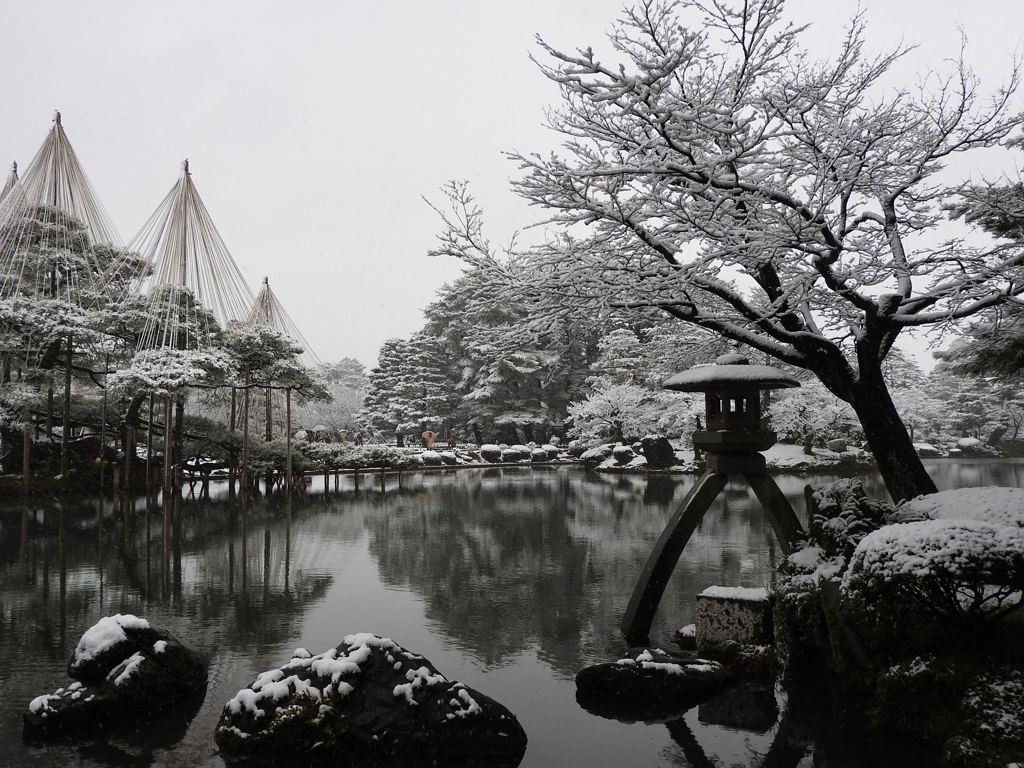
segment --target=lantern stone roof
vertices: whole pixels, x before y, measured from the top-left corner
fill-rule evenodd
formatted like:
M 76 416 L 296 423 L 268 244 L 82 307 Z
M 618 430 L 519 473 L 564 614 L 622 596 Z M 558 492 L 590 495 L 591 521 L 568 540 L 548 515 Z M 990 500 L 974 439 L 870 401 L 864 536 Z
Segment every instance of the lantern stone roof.
M 697 367 L 675 374 L 666 380 L 663 386 L 668 389 L 686 392 L 701 392 L 714 391 L 724 388 L 751 387 L 762 390 L 800 387 L 800 383 L 795 377 L 780 369 L 765 365 L 750 365 L 742 355 L 728 354 L 717 358 L 716 364 Z

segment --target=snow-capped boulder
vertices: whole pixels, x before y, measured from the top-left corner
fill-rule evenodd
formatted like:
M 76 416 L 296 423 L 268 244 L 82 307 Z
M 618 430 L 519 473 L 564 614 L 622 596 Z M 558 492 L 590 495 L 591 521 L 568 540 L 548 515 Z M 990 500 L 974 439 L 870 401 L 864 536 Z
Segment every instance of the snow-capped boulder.
M 549 461 L 549 455 L 542 447 L 538 447 L 531 450 L 531 462 L 540 463 Z
M 914 443 L 914 447 L 920 457 L 937 457 L 942 455 L 942 452 L 935 446 L 929 443 Z
M 502 459 L 502 450 L 499 446 L 492 444 L 484 444 L 479 448 L 480 457 L 485 461 L 491 463 L 499 463 Z
M 982 445 L 982 441 L 980 439 L 971 437 L 964 437 L 957 440 L 956 444 L 961 450 L 970 449 L 974 449 Z
M 71 684 L 33 699 L 23 717 L 25 733 L 35 738 L 62 736 L 68 733 L 99 730 L 131 720 L 158 715 L 203 689 L 207 679 L 207 660 L 166 631 L 153 626 L 145 619 L 128 614 L 117 614 L 101 619 L 82 635 L 68 664 L 68 673 L 75 680 Z
M 445 451 L 439 452 L 439 456 L 443 465 L 456 465 L 460 463 L 459 456 L 453 451 Z
M 641 442 L 643 454 L 646 458 L 648 466 L 652 468 L 669 468 L 676 463 L 675 452 L 670 442 L 666 437 L 653 435 L 649 435 L 642 438 Z
M 835 438 L 837 439 L 828 440 L 825 445 L 828 450 L 837 453 L 842 453 L 846 451 L 848 447 L 848 444 L 846 440 L 841 438 Z
M 387 758 L 413 764 L 442 764 L 450 757 L 522 755 L 527 736 L 513 714 L 496 701 L 459 682 L 448 680 L 426 659 L 385 638 L 369 634 L 348 635 L 339 646 L 315 656 L 300 648 L 284 666 L 263 673 L 225 704 L 214 738 L 227 761 L 254 758 L 269 762 L 315 760 L 326 763 L 351 764 L 358 758 Z
M 542 450 L 546 453 L 548 460 L 553 460 L 558 458 L 561 452 L 560 448 L 553 444 L 547 444 L 542 446 Z
M 581 458 L 583 454 L 587 451 L 586 445 L 580 440 L 571 440 L 566 447 L 566 451 L 572 458 Z
M 628 464 L 637 456 L 632 447 L 623 445 L 617 445 L 612 451 L 612 456 L 617 463 L 622 464 Z
M 588 711 L 602 716 L 635 719 L 668 719 L 679 716 L 694 705 L 710 697 L 729 682 L 729 674 L 725 666 L 715 661 L 701 658 L 694 655 L 672 656 L 660 649 L 644 649 L 635 650 L 614 662 L 599 664 L 584 668 L 576 675 L 577 701 Z

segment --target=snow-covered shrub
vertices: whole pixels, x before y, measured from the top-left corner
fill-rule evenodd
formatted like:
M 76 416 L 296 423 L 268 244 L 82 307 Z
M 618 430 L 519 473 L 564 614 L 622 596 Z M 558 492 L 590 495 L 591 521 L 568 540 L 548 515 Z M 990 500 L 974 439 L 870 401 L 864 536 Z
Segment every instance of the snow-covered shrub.
M 346 445 L 339 443 L 313 442 L 299 443 L 299 451 L 305 456 L 309 463 L 321 469 L 340 469 L 344 467 L 345 458 L 347 454 Z
M 357 469 L 366 468 L 393 468 L 398 469 L 411 467 L 414 463 L 412 455 L 398 448 L 380 445 L 369 445 L 359 446 L 349 445 L 344 460 L 345 468 Z
M 359 446 L 342 443 L 324 443 L 312 442 L 299 445 L 300 450 L 310 462 L 323 469 L 400 468 L 407 468 L 419 463 L 414 456 L 400 449 L 381 445 L 369 445 Z
M 897 512 L 902 515 L 915 515 L 922 519 L 964 519 L 977 520 L 1000 525 L 1014 525 L 1024 528 L 1024 488 L 991 486 L 948 490 L 917 497 L 900 504 Z
M 598 463 L 612 456 L 614 444 L 603 444 L 587 450 L 579 455 L 580 460 L 586 463 Z
M 497 463 L 501 461 L 502 457 L 502 450 L 499 446 L 491 444 L 486 444 L 481 446 L 479 450 L 480 456 L 484 461 L 492 463 Z
M 425 450 L 419 453 L 420 458 L 424 465 L 431 466 L 440 466 L 442 462 L 441 454 L 436 451 L 430 450 Z
M 522 445 L 515 445 L 501 451 L 501 462 L 517 462 L 530 460 L 531 456 L 531 449 Z
M 999 618 L 1019 607 L 1024 599 L 1024 528 L 969 520 L 927 520 L 886 526 L 864 537 L 854 552 L 841 586 L 842 595 L 856 611 L 870 613 L 877 608 L 909 609 L 938 620 L 941 626 L 960 628 Z

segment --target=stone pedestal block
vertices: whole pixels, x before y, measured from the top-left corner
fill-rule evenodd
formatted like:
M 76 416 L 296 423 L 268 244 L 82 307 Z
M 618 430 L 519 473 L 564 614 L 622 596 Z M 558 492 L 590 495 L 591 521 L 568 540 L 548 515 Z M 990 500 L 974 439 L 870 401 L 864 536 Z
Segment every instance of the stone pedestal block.
M 697 596 L 696 636 L 699 649 L 714 648 L 730 643 L 737 643 L 741 645 L 770 645 L 772 641 L 771 611 L 767 591 L 761 588 L 722 587 L 714 586 L 705 590 Z

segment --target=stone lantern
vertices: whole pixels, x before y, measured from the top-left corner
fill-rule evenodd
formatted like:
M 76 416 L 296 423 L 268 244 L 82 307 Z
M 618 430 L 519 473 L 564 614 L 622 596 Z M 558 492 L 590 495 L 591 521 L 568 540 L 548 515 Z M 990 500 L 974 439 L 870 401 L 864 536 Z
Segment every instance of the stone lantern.
M 736 353 L 718 357 L 715 365 L 692 368 L 672 376 L 664 384 L 665 388 L 685 392 L 704 392 L 706 430 L 693 432 L 694 447 L 708 453 L 708 470 L 723 474 L 742 474 L 765 469 L 764 459 L 759 452 L 771 447 L 776 442 L 776 435 L 762 427 L 761 394 L 764 390 L 799 387 L 800 382 L 784 371 L 766 365 L 750 365 L 745 357 Z
M 706 452 L 706 469 L 667 524 L 648 559 L 637 583 L 620 626 L 627 640 L 633 645 L 647 644 L 650 627 L 667 583 L 686 544 L 719 492 L 725 487 L 729 475 L 741 475 L 747 480 L 765 511 L 783 552 L 787 555 L 803 532 L 800 523 L 788 501 L 766 469 L 764 456 L 760 452 L 775 444 L 776 435 L 762 426 L 761 393 L 766 390 L 801 386 L 796 379 L 782 370 L 762 365 L 750 365 L 743 355 L 730 354 L 719 357 L 715 365 L 693 368 L 670 377 L 664 387 L 677 391 L 705 393 L 706 429 L 694 432 L 693 441 L 696 447 Z

